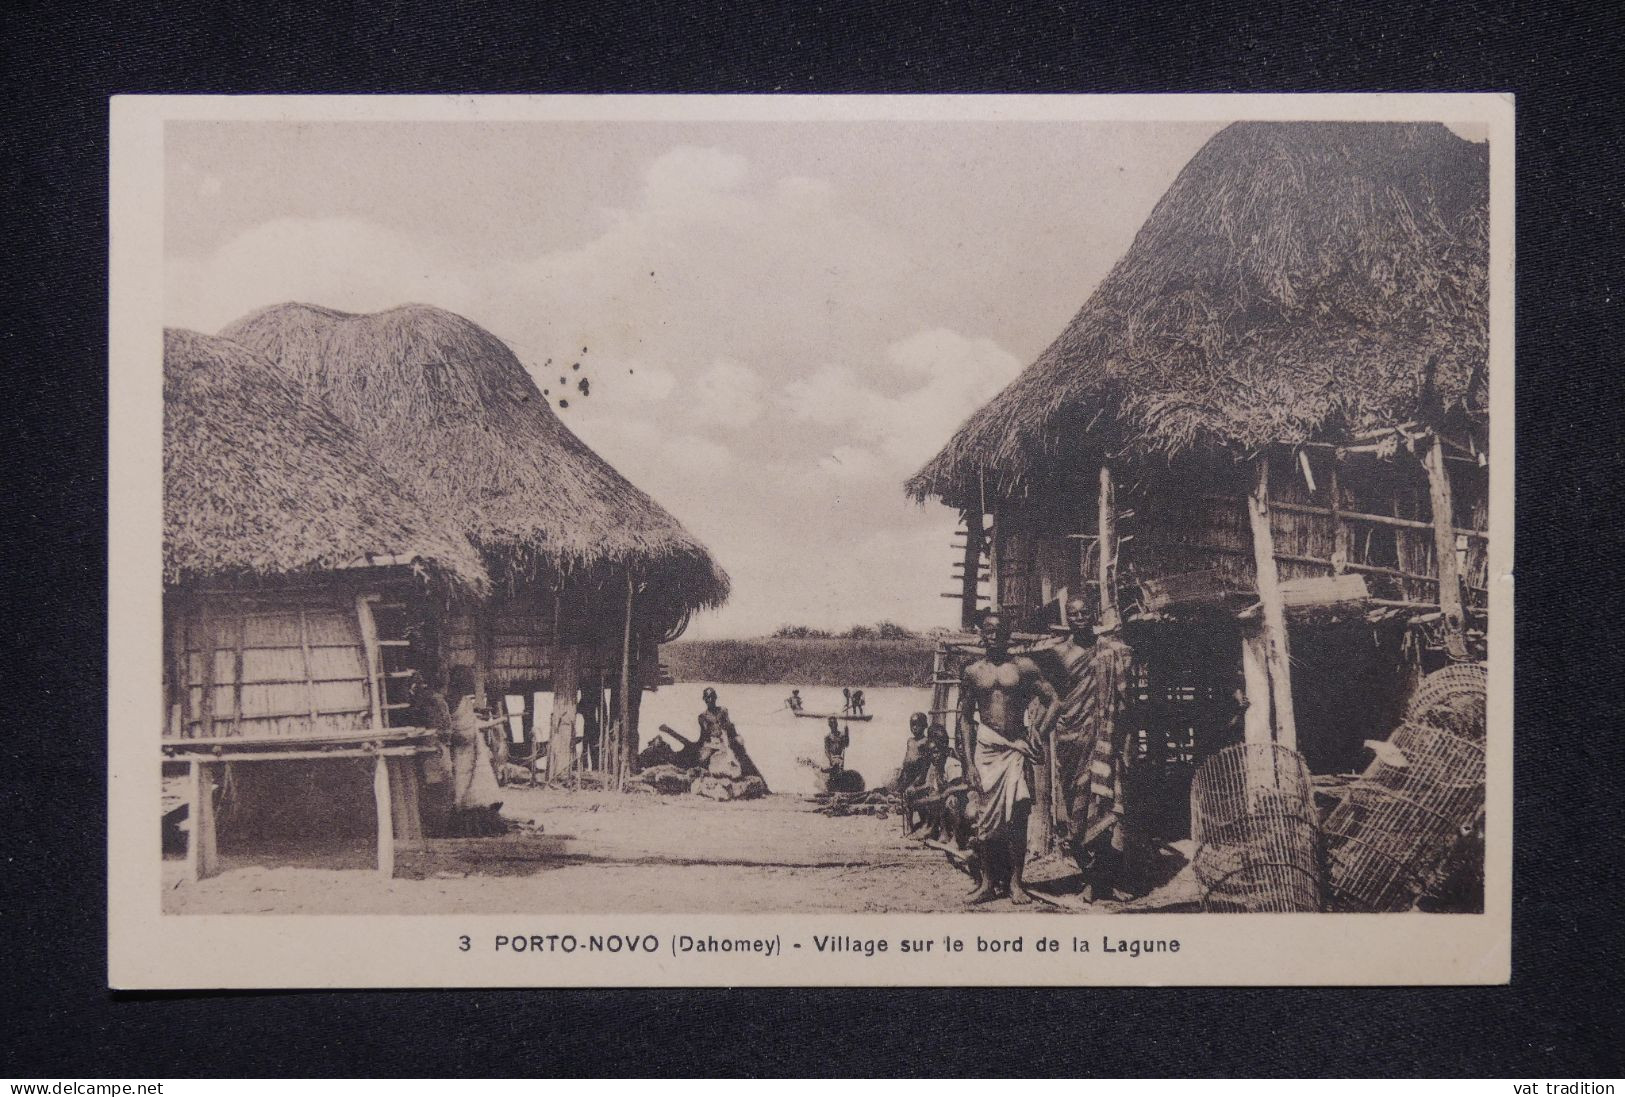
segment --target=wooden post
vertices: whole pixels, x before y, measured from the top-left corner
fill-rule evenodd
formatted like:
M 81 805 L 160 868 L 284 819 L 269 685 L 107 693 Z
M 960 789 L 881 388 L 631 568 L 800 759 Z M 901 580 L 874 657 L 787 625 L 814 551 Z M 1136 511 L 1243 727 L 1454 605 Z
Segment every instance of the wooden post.
M 1244 742 L 1251 744 L 1271 742 L 1271 697 L 1269 673 L 1267 663 L 1267 639 L 1261 626 L 1244 626 L 1242 634 L 1242 662 L 1245 694 L 1248 705 L 1244 715 Z
M 618 698 L 618 716 L 620 727 L 615 783 L 617 788 L 621 787 L 626 777 L 631 771 L 633 755 L 636 749 L 631 728 L 631 678 L 632 646 L 636 584 L 633 574 L 628 570 L 626 574 L 626 592 Z
M 198 737 L 211 738 L 215 736 L 216 633 L 212 597 L 206 594 L 201 597 L 199 620 L 200 644 L 203 668 L 202 688 L 200 700 L 200 720 Z
M 1430 433 L 1423 461 L 1428 476 L 1439 590 L 1439 603 L 1443 616 L 1446 650 L 1452 660 L 1465 660 L 1467 656 L 1464 609 L 1462 602 L 1454 520 L 1452 490 L 1444 459 L 1443 442 L 1436 433 Z
M 1263 632 L 1266 643 L 1266 664 L 1269 673 L 1276 741 L 1291 749 L 1296 749 L 1295 719 L 1291 692 L 1290 661 L 1284 606 L 1275 558 L 1269 504 L 1269 458 L 1266 452 L 1257 458 L 1255 486 L 1248 499 L 1248 510 L 1252 536 L 1258 593 L 1262 604 Z
M 1117 561 L 1116 510 L 1113 476 L 1109 465 L 1102 464 L 1099 476 L 1097 543 L 1100 616 L 1099 628 L 1102 633 L 1114 632 L 1119 626 L 1120 618 L 1117 597 Z
M 569 771 L 572 759 L 577 702 L 579 691 L 580 649 L 561 640 L 554 654 L 553 663 L 553 703 L 549 739 L 549 780 L 557 780 Z
M 216 821 L 213 796 L 218 763 L 194 759 L 189 764 L 189 799 L 188 810 L 190 833 L 187 848 L 187 878 L 195 883 L 214 874 L 218 867 Z
M 394 877 L 394 811 L 391 799 L 391 785 L 388 759 L 382 755 L 375 757 L 373 790 L 375 798 L 375 815 L 377 822 L 377 870 L 386 879 Z
M 416 760 L 410 757 L 391 757 L 386 760 L 390 770 L 391 812 L 395 840 L 416 840 L 422 837 L 421 813 L 419 787 Z
M 235 736 L 241 734 L 241 725 L 243 704 L 244 650 L 246 639 L 247 614 L 241 614 L 236 617 L 236 638 L 234 650 L 233 693 L 233 704 L 231 734 Z
M 475 607 L 472 615 L 474 660 L 474 693 L 476 706 L 483 708 L 487 703 L 487 679 L 494 645 L 493 640 L 495 612 L 493 602 L 484 602 Z
M 377 595 L 361 595 L 356 598 L 357 620 L 361 633 L 366 664 L 367 687 L 371 703 L 371 727 L 376 730 L 385 727 L 385 680 L 383 676 L 383 666 L 375 622 L 372 611 L 372 603 L 377 600 Z
M 1330 468 L 1329 485 L 1330 507 L 1334 546 L 1331 560 L 1334 574 L 1340 575 L 1346 573 L 1351 544 L 1351 531 L 1342 516 L 1342 505 L 1340 492 L 1339 459 L 1334 451 Z
M 993 515 L 993 523 L 990 529 L 985 528 L 984 534 L 988 557 L 990 600 L 990 608 L 997 611 L 1003 611 L 1003 580 L 1001 574 L 1001 561 L 1000 538 L 1002 527 L 1002 519 L 996 510 Z M 973 616 L 973 628 L 976 622 Z
M 966 544 L 964 549 L 961 600 L 961 627 L 968 631 L 974 630 L 977 623 L 978 599 L 978 584 L 984 535 L 983 528 L 983 515 L 978 507 L 967 507 L 964 513 L 966 532 Z

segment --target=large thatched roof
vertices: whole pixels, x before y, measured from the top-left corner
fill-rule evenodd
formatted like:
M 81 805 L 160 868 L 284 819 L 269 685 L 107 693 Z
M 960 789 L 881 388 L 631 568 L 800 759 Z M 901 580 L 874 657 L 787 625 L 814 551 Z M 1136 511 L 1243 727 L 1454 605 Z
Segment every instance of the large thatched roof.
M 729 580 L 707 551 L 677 520 L 595 454 L 559 420 L 519 360 L 499 338 L 461 316 L 431 306 L 409 305 L 363 316 L 298 304 L 282 304 L 251 314 L 229 325 L 223 333 L 273 357 L 285 372 L 319 397 L 362 438 L 379 462 L 438 511 L 447 512 L 482 551 L 494 576 L 513 581 L 627 568 L 647 579 L 660 598 L 686 610 L 719 604 L 728 596 Z
M 1484 408 L 1487 401 L 1487 147 L 1462 140 L 1438 124 L 1272 122 L 1233 124 L 1212 138 L 1186 166 L 1145 222 L 1130 248 L 1055 342 L 1007 389 L 968 420 L 943 450 L 906 485 L 910 494 L 964 505 L 980 492 L 992 497 L 1042 479 L 1067 458 L 1102 452 L 1169 456 L 1210 446 L 1237 450 Z
M 167 585 L 207 578 L 277 577 L 350 565 L 369 556 L 416 558 L 469 588 L 481 589 L 488 581 L 479 557 L 467 539 L 434 518 L 413 495 L 377 469 L 370 453 L 342 422 L 284 378 L 267 359 L 227 339 L 170 328 L 164 335 L 164 574 Z

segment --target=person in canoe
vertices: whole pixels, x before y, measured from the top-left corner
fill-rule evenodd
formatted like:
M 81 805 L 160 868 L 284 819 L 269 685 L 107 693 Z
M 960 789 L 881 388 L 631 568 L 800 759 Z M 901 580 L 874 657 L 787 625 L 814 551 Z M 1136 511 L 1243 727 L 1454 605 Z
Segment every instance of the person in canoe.
M 850 697 L 850 714 L 854 716 L 861 716 L 865 714 L 865 701 L 864 694 L 862 689 L 852 690 Z
M 800 695 L 799 689 L 793 689 L 785 702 L 786 707 L 791 711 L 798 714 L 802 712 L 804 705 L 803 700 Z

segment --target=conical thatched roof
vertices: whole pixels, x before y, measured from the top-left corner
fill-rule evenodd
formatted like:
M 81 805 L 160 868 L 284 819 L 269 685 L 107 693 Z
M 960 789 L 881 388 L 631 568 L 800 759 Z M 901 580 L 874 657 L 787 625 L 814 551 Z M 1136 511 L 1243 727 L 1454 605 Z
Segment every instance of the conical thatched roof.
M 477 553 L 466 538 L 436 522 L 414 496 L 377 469 L 370 453 L 334 415 L 290 384 L 267 359 L 225 338 L 170 328 L 164 335 L 164 574 L 166 584 L 221 577 L 274 577 L 347 565 L 372 555 L 416 558 L 468 588 L 481 589 L 488 580 Z
M 962 504 L 1039 480 L 1066 457 L 1102 452 L 1168 456 L 1203 447 L 1242 449 L 1483 408 L 1487 405 L 1487 147 L 1462 140 L 1438 124 L 1270 122 L 1233 124 L 1212 138 L 1190 161 L 1152 212 L 1130 248 L 1055 342 L 1007 389 L 968 420 L 947 446 L 907 484 L 910 495 Z
M 431 306 L 411 305 L 359 316 L 300 304 L 282 304 L 243 317 L 222 333 L 274 356 L 283 371 L 318 396 L 365 441 L 376 460 L 438 511 L 446 512 L 481 550 L 493 575 L 513 582 L 626 568 L 648 580 L 660 599 L 683 611 L 722 603 L 730 582 L 708 553 L 672 516 L 588 448 L 560 421 L 512 351 L 492 334 L 461 316 Z

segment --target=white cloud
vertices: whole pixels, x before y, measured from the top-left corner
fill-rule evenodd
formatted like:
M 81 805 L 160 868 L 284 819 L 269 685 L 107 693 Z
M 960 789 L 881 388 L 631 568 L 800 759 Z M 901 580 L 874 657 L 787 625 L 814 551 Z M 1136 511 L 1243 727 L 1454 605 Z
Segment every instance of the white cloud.
M 749 164 L 745 157 L 718 149 L 679 146 L 656 159 L 645 172 L 645 200 L 651 206 L 678 206 L 690 208 L 718 192 L 735 190 L 745 182 L 749 172 Z
M 306 301 L 350 311 L 371 311 L 409 302 L 430 302 L 460 311 L 471 310 L 478 298 L 472 281 L 408 237 L 357 218 L 280 218 L 246 230 L 203 259 L 171 258 L 166 269 L 166 323 L 211 332 L 251 310 L 286 300 Z
M 719 149 L 683 147 L 656 156 L 646 165 L 640 201 L 614 213 L 588 242 L 515 261 L 489 262 L 478 238 L 446 242 L 354 218 L 281 218 L 243 232 L 203 258 L 171 258 L 167 268 L 168 322 L 212 331 L 251 309 L 293 298 L 361 312 L 419 300 L 462 312 L 507 340 L 544 388 L 566 375 L 572 406 L 560 414 L 573 431 L 704 540 L 735 579 L 734 602 L 707 629 L 746 634 L 796 620 L 828 628 L 888 617 L 923 627 L 949 620 L 937 591 L 947 572 L 945 509 L 912 507 L 902 496 L 901 480 L 934 451 L 965 416 L 1016 374 L 1020 363 L 997 343 L 910 319 L 911 285 L 922 275 L 910 242 L 863 215 L 828 181 L 802 176 L 760 179 L 747 159 Z M 593 391 L 575 399 L 576 361 Z
M 952 428 L 1019 374 L 1021 362 L 989 339 L 972 339 L 940 327 L 920 332 L 886 346 L 883 357 L 893 376 L 914 383 L 897 395 L 887 395 L 849 366 L 829 365 L 786 387 L 785 400 L 787 412 L 802 419 L 851 431 L 879 449 L 895 467 L 911 469 L 928 459 L 945 440 Z
M 682 398 L 695 416 L 715 422 L 722 426 L 743 426 L 755 421 L 763 411 L 764 381 L 754 370 L 735 360 L 723 358 L 715 361 L 699 375 L 694 384 L 682 393 Z

